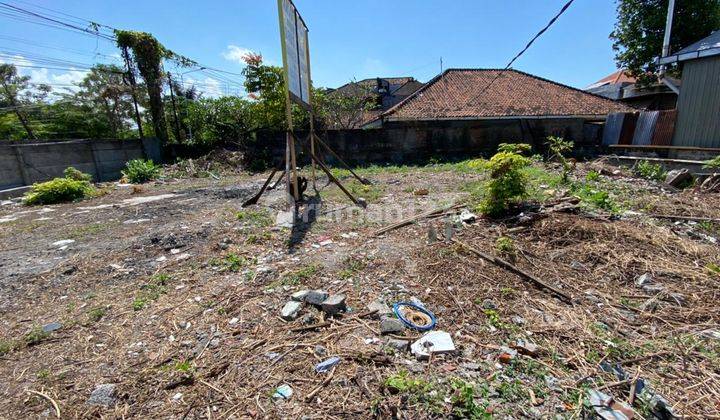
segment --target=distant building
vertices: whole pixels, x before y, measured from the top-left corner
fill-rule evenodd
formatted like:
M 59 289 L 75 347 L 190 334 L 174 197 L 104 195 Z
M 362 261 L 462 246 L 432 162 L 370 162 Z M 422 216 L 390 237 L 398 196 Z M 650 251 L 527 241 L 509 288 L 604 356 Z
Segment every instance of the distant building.
M 640 88 L 636 85 L 636 78 L 626 73 L 626 70 L 618 70 L 585 88 L 586 91 L 628 104 L 638 109 L 647 110 L 666 110 L 675 108 L 678 95 L 664 84 L 660 83 L 656 83 L 648 87 Z M 679 80 L 674 83 L 679 84 Z
M 379 115 L 376 119 L 365 124 L 365 128 L 376 127 L 391 128 L 412 127 L 416 136 L 422 136 L 422 142 L 444 142 L 464 147 L 467 143 L 480 148 L 493 149 L 499 142 L 522 141 L 543 147 L 548 135 L 559 135 L 580 144 L 594 144 L 599 142 L 601 124 L 610 113 L 635 111 L 632 107 L 604 97 L 516 70 L 480 69 L 448 69 L 393 107 Z
M 716 31 L 709 36 L 667 57 L 660 58 L 658 62 L 662 65 L 677 63 L 683 66 L 682 83 L 677 104 L 677 118 L 672 142 L 672 146 L 712 148 L 720 148 L 720 31 Z
M 371 78 L 348 83 L 336 89 L 330 90 L 328 96 L 339 95 L 344 95 L 350 97 L 363 98 L 365 104 L 364 108 L 356 118 L 353 116 L 343 119 L 349 126 L 341 128 L 358 128 L 369 121 L 374 119 L 383 112 L 389 109 L 409 96 L 424 84 L 411 77 L 386 77 L 384 78 Z

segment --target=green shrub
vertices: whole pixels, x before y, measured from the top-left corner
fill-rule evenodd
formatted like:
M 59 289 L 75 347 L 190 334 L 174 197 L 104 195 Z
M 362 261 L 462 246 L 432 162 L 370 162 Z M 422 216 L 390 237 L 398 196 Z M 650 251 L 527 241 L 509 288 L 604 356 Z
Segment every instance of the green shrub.
M 636 175 L 646 179 L 659 181 L 663 181 L 665 179 L 666 173 L 659 164 L 653 164 L 648 161 L 639 161 L 635 166 L 633 170 Z
M 151 160 L 136 159 L 127 162 L 126 167 L 122 172 L 123 176 L 131 183 L 136 184 L 142 183 L 156 179 L 160 174 L 162 168 Z
M 556 159 L 561 163 L 563 168 L 562 177 L 562 182 L 567 182 L 570 173 L 572 169 L 572 165 L 565 155 L 573 150 L 574 144 L 572 141 L 565 141 L 562 137 L 554 136 L 549 136 L 547 139 L 547 144 L 552 154 L 552 157 Z
M 67 167 L 63 173 L 65 178 L 74 180 L 79 181 L 85 181 L 89 182 L 92 181 L 92 177 L 90 174 L 84 173 L 73 167 Z
M 500 151 L 489 160 L 486 167 L 490 173 L 490 180 L 487 184 L 487 193 L 485 198 L 478 208 L 484 214 L 494 217 L 503 215 L 508 211 L 511 205 L 527 196 L 527 176 L 523 173 L 522 169 L 530 165 L 531 160 L 519 153 L 531 150 L 528 144 L 502 144 L 498 147 Z
M 50 181 L 34 184 L 29 192 L 25 194 L 23 200 L 26 205 L 37 205 L 52 204 L 72 201 L 81 199 L 92 195 L 95 190 L 89 182 L 67 178 L 56 178 Z
M 591 182 L 595 182 L 600 180 L 600 174 L 596 171 L 589 171 L 586 175 L 586 181 Z
M 509 256 L 515 256 L 515 248 L 514 241 L 508 237 L 502 236 L 497 238 L 495 245 L 496 250 L 502 255 Z
M 703 168 L 706 169 L 720 169 L 720 155 L 712 159 L 704 162 Z

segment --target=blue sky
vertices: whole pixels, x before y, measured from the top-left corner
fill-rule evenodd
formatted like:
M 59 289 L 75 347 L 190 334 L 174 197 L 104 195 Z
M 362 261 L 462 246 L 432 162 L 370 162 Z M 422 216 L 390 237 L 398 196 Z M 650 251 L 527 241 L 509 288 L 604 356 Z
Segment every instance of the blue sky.
M 441 56 L 446 67 L 503 67 L 562 6 L 566 0 L 391 0 L 295 0 L 309 28 L 313 82 L 317 86 L 336 87 L 352 79 L 382 76 L 413 76 L 424 82 L 439 73 Z M 4 0 L 15 5 L 41 11 L 37 5 L 116 27 L 151 32 L 169 48 L 209 66 L 233 72 L 241 72 L 242 66 L 238 56 L 248 50 L 261 53 L 272 64 L 281 64 L 276 0 L 219 0 L 205 1 L 128 0 L 120 1 L 82 0 Z M 514 64 L 515 68 L 563 83 L 582 88 L 615 70 L 609 34 L 615 20 L 615 2 L 608 0 L 576 0 L 572 7 Z M 84 63 L 116 61 L 117 51 L 110 42 L 12 19 L 0 14 L 0 45 L 6 62 L 11 54 L 15 61 L 34 61 L 27 57 L 31 53 Z M 184 75 L 184 82 L 198 84 L 206 91 L 240 93 L 240 77 L 225 74 L 224 81 L 203 71 Z M 51 70 L 24 68 L 25 73 L 57 85 L 70 84 L 82 76 L 83 71 Z

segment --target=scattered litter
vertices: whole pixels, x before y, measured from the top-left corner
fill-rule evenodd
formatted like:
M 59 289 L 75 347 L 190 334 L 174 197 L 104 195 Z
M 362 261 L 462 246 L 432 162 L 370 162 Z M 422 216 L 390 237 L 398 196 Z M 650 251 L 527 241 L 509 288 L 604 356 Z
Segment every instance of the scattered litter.
M 624 420 L 633 418 L 633 411 L 630 407 L 623 403 L 615 400 L 609 395 L 597 390 L 589 389 L 587 392 L 591 406 L 594 408 L 597 415 L 606 420 Z
M 677 169 L 669 171 L 666 176 L 665 182 L 669 185 L 674 187 L 679 188 L 692 182 L 693 176 L 688 169 L 682 168 L 684 169 Z
M 365 344 L 369 345 L 379 343 L 380 341 L 378 338 L 374 337 L 370 338 L 366 338 L 363 340 Z
M 534 357 L 538 355 L 539 351 L 539 347 L 535 344 L 523 339 L 517 339 L 515 344 L 510 347 L 515 350 L 516 350 L 521 354 Z
M 42 327 L 42 330 L 47 333 L 55 331 L 60 329 L 64 326 L 61 323 L 57 322 L 54 322 L 47 324 Z
M 239 318 L 236 318 L 236 317 L 229 320 L 229 325 L 234 325 L 238 323 L 239 322 Z
M 488 310 L 496 310 L 497 308 L 497 306 L 492 300 L 488 299 L 484 299 L 482 303 L 482 308 Z
M 450 334 L 444 331 L 430 331 L 412 344 L 411 349 L 412 353 L 419 359 L 428 358 L 432 352 L 434 354 L 449 353 L 454 352 L 456 349 Z
M 175 194 L 161 194 L 161 195 L 138 197 L 123 200 L 121 203 L 130 206 L 134 206 L 153 202 L 157 201 L 161 201 L 180 196 L 181 195 Z
M 183 395 L 182 393 L 176 393 L 172 398 L 173 401 L 178 401 L 182 399 Z
M 177 248 L 174 248 L 170 250 L 170 253 L 174 255 L 178 254 L 182 251 L 181 250 Z
M 512 360 L 516 358 L 518 353 L 516 350 L 510 348 L 505 346 L 501 346 L 500 349 L 500 354 L 498 357 L 498 359 L 501 363 L 506 364 L 510 364 Z
M 511 322 L 516 325 L 520 326 L 525 325 L 526 321 L 523 317 L 517 316 L 512 316 L 511 318 Z
M 291 398 L 293 394 L 293 389 L 290 385 L 286 384 L 284 384 L 275 389 L 273 396 L 274 399 L 283 399 L 287 400 Z
M 314 349 L 314 353 L 318 356 L 324 356 L 327 354 L 327 350 L 324 346 L 320 345 L 316 345 Z
M 400 321 L 409 327 L 421 331 L 427 331 L 435 327 L 436 321 L 435 316 L 428 310 L 422 306 L 413 303 L 405 302 L 399 302 L 393 305 L 393 311 Z
M 75 243 L 75 240 L 69 239 L 65 239 L 67 240 L 60 240 L 53 243 L 52 242 L 52 246 L 58 247 L 62 247 Z
M 422 188 L 414 191 L 414 195 L 419 196 L 425 196 L 429 194 L 429 190 L 426 188 Z
M 149 222 L 151 221 L 151 219 L 143 218 L 139 219 L 132 219 L 124 221 L 123 224 L 139 224 Z
M 645 273 L 640 276 L 636 278 L 635 283 L 638 286 L 643 286 L 652 282 L 653 278 L 652 274 L 650 273 Z
M 342 238 L 347 239 L 355 238 L 359 236 L 358 233 L 354 232 L 350 232 L 348 233 L 344 233 L 340 235 Z
M 156 262 L 163 262 L 167 260 L 167 257 L 165 256 L 161 256 L 155 259 Z
M 384 303 L 378 299 L 376 299 L 367 306 L 367 311 L 376 311 L 375 316 L 382 317 L 393 313 L 389 306 Z
M 466 224 L 471 224 L 475 222 L 477 218 L 478 217 L 467 209 L 463 209 L 459 217 L 461 222 L 465 223 Z
M 318 373 L 324 373 L 328 371 L 334 366 L 338 364 L 341 360 L 340 358 L 335 356 L 328 359 L 320 363 L 315 366 L 315 371 Z

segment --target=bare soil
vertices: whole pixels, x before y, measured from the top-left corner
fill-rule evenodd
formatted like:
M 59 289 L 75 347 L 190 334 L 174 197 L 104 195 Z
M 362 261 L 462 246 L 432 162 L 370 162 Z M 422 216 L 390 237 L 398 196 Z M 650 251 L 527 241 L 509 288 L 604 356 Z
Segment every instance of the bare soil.
M 534 209 L 520 217 L 500 221 L 481 218 L 456 228 L 456 238 L 486 253 L 499 256 L 573 297 L 570 304 L 453 243 L 427 243 L 429 225 L 443 236 L 444 218 L 426 219 L 375 238 L 374 231 L 408 215 L 467 199 L 482 175 L 442 166 L 372 172 L 370 188 L 346 178 L 354 192 L 370 197 L 368 210 L 353 208 L 334 185 L 318 180 L 320 208 L 308 221 L 290 229 L 275 226 L 275 216 L 287 206 L 282 191 L 270 191 L 257 206 L 241 210 L 241 203 L 257 191 L 267 174 L 171 179 L 134 188 L 112 184 L 104 196 L 76 203 L 40 207 L 0 206 L 0 418 L 54 417 L 58 409 L 62 418 L 214 418 L 483 417 L 586 417 L 595 411 L 588 403 L 587 389 L 599 390 L 627 404 L 632 398 L 636 417 L 652 418 L 652 406 L 630 392 L 643 383 L 665 399 L 676 415 L 697 418 L 720 417 L 720 334 L 718 302 L 718 224 L 667 220 L 648 216 L 655 213 L 720 218 L 720 197 L 691 190 L 679 191 L 623 173 L 599 178 L 623 209 L 612 214 L 584 204 L 568 213 Z M 421 360 L 389 345 L 374 314 L 366 315 L 367 305 L 378 298 L 390 304 L 417 298 L 437 317 L 436 329 L 449 332 L 458 351 Z M 279 313 L 294 291 L 318 289 L 347 295 L 348 312 L 333 319 L 307 304 L 296 321 L 283 321 Z M 115 384 L 114 401 L 108 406 L 87 404 L 92 391 L 100 384 Z M 539 184 L 549 204 L 569 195 L 566 187 Z M 520 340 L 536 344 L 539 350 L 528 356 L 507 351 Z M 314 365 L 335 355 L 342 361 L 328 373 L 315 373 Z M 287 383 L 294 392 L 289 399 L 274 398 L 275 389 Z M 499 237 L 511 238 L 512 249 L 500 252 L 495 245 Z M 580 183 L 593 165 L 581 164 L 573 176 Z M 43 334 L 38 329 L 55 321 L 62 327 Z M 403 334 L 410 343 L 423 334 L 407 329 Z

